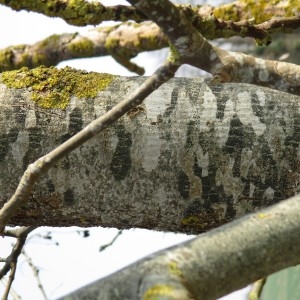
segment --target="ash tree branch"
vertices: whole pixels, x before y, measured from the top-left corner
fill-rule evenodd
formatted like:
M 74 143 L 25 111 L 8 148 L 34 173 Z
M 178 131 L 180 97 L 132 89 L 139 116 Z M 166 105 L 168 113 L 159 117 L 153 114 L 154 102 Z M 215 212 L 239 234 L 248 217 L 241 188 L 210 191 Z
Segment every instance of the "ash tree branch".
M 121 57 L 128 61 L 139 53 L 145 51 L 157 50 L 168 46 L 168 40 L 162 33 L 157 25 L 151 22 L 147 22 L 138 25 L 134 23 L 127 22 L 119 25 L 108 27 L 102 27 L 88 31 L 84 34 L 74 33 L 67 33 L 59 35 L 53 35 L 32 45 L 23 45 L 13 46 L 0 50 L 0 72 L 11 70 L 19 69 L 23 67 L 35 68 L 41 65 L 49 66 L 53 66 L 63 61 L 71 59 L 93 57 L 97 57 L 109 55 Z
M 138 53 L 161 48 L 167 46 L 167 38 L 173 43 L 178 52 L 178 56 L 175 60 L 180 58 L 181 63 L 189 64 L 213 74 L 213 82 L 244 82 L 273 88 L 299 95 L 300 91 L 298 76 L 300 69 L 297 65 L 281 62 L 259 59 L 245 54 L 232 52 L 210 45 L 204 36 L 210 39 L 221 36 L 224 31 L 229 35 L 251 36 L 255 38 L 266 42 L 270 42 L 270 34 L 280 30 L 294 29 L 299 27 L 300 17 L 275 18 L 257 25 L 248 20 L 237 22 L 219 20 L 215 17 L 199 17 L 203 10 L 196 11 L 185 6 L 179 7 L 164 1 L 157 3 L 138 1 L 131 1 L 146 15 L 160 26 L 165 35 L 154 25 L 149 23 L 134 27 L 127 23 L 110 28 L 99 29 L 99 33 L 83 36 L 76 34 L 67 34 L 59 36 L 53 36 L 32 46 L 25 46 L 11 47 L 1 51 L 1 70 L 9 70 L 23 66 L 35 67 L 42 64 L 47 66 L 54 65 L 63 60 L 82 57 L 92 57 L 104 55 L 110 55 L 127 69 L 140 75 L 144 74 L 144 69 L 129 60 Z M 160 13 L 151 17 L 151 11 Z M 142 34 L 147 28 L 147 34 Z M 170 16 L 167 12 L 172 12 Z
M 52 0 L 48 1 L 38 0 L 33 2 L 31 1 L 22 1 L 14 0 L 8 1 L 4 0 L 0 0 L 0 4 L 8 6 L 16 11 L 23 10 L 38 12 L 50 17 L 59 17 L 65 20 L 68 24 L 78 26 L 97 25 L 104 21 L 122 21 L 133 20 L 137 22 L 145 21 L 145 16 L 131 7 L 122 5 L 110 6 L 107 7 L 103 5 L 98 1 L 93 1 L 91 2 L 82 0 L 74 1 L 69 0 L 65 1 L 59 0 Z
M 295 265 L 300 263 L 299 251 L 300 247 L 299 233 L 300 229 L 299 217 L 300 213 L 300 194 L 294 197 L 259 212 L 244 217 L 199 236 L 195 239 L 156 253 L 108 277 L 97 281 L 62 298 L 66 300 L 87 298 L 108 299 L 114 300 L 121 299 L 152 299 L 156 297 L 166 299 L 204 299 L 209 300 L 218 298 L 243 287 L 252 282 L 286 267 Z
M 15 213 L 17 209 L 26 203 L 33 188 L 37 180 L 56 163 L 62 158 L 75 149 L 115 122 L 117 120 L 133 108 L 138 105 L 151 93 L 168 80 L 173 77 L 179 66 L 169 62 L 167 62 L 161 67 L 128 97 L 115 106 L 101 117 L 93 121 L 86 127 L 68 140 L 49 153 L 29 165 L 24 173 L 14 194 L 8 202 L 4 204 L 4 205 L 0 211 L 0 232 L 2 232 L 10 219 Z
M 167 0 L 152 2 L 141 0 L 130 0 L 129 2 L 153 20 L 162 30 L 174 46 L 176 50 L 174 55 L 181 64 L 189 64 L 198 68 L 205 70 L 213 75 L 212 83 L 237 82 L 251 83 L 276 89 L 296 94 L 300 94 L 300 84 L 299 80 L 300 66 L 293 64 L 256 58 L 242 53 L 232 52 L 213 46 L 200 34 L 181 10 Z

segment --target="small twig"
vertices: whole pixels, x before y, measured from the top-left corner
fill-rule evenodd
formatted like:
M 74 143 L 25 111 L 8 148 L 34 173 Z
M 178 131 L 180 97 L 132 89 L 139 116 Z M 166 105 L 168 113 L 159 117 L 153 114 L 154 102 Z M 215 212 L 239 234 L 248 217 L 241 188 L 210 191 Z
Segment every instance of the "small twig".
M 266 278 L 262 278 L 262 279 L 255 281 L 252 286 L 251 291 L 250 291 L 248 296 L 248 300 L 259 300 L 260 298 L 261 293 L 264 286 L 266 282 Z
M 28 256 L 24 249 L 22 249 L 22 253 L 26 259 L 27 262 L 30 267 L 31 268 L 35 278 L 36 278 L 38 285 L 39 288 L 42 294 L 44 299 L 47 300 L 48 300 L 48 298 L 46 294 L 45 290 L 39 276 L 39 270 L 33 263 L 31 257 Z
M 9 230 L 4 231 L 4 235 L 17 238 L 17 239 L 16 243 L 12 249 L 11 254 L 6 258 L 5 263 L 3 267 L 0 271 L 0 279 L 1 279 L 11 270 L 5 291 L 2 300 L 6 300 L 8 296 L 12 283 L 14 279 L 17 265 L 18 258 L 26 241 L 28 234 L 38 227 L 35 226 L 31 226 L 27 227 L 21 227 L 17 229 Z
M 10 288 L 10 294 L 13 298 L 15 300 L 21 300 L 21 298 L 13 288 Z M 6 287 L 7 285 L 8 280 L 4 277 L 1 279 L 2 284 Z
M 153 75 L 145 80 L 145 82 L 130 95 L 102 116 L 92 122 L 86 127 L 68 140 L 47 154 L 28 166 L 20 181 L 18 186 L 14 194 L 8 202 L 4 204 L 3 208 L 0 211 L 0 233 L 3 231 L 10 218 L 12 217 L 18 208 L 26 203 L 32 190 L 34 185 L 42 174 L 46 172 L 62 158 L 81 145 L 112 124 L 134 107 L 142 103 L 144 99 L 164 83 L 173 77 L 180 65 L 176 62 L 174 63 L 167 61 L 164 65 L 157 70 Z
M 7 280 L 7 285 L 6 285 L 4 293 L 1 299 L 2 300 L 7 300 L 11 287 L 13 281 L 15 277 L 16 268 L 17 266 L 16 262 L 12 262 L 10 267 L 11 269 L 11 270 L 8 281 Z
M 99 252 L 103 251 L 107 248 L 111 246 L 123 232 L 122 230 L 119 230 L 117 234 L 116 233 L 115 237 L 111 240 L 112 241 L 106 244 L 101 246 L 99 250 Z

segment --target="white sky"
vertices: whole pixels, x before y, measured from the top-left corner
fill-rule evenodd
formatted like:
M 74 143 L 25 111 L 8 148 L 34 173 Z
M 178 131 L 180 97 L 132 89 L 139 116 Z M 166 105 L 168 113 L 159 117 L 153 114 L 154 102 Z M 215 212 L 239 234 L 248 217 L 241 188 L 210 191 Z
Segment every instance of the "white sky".
M 48 297 L 54 299 L 90 282 L 107 275 L 142 257 L 161 249 L 191 238 L 184 235 L 169 233 L 161 233 L 135 229 L 124 232 L 112 247 L 103 252 L 97 252 L 100 246 L 110 241 L 116 233 L 116 229 L 91 228 L 91 237 L 84 239 L 76 233 L 77 228 L 73 228 L 54 229 L 54 240 L 60 243 L 56 247 L 53 242 L 44 240 L 35 236 L 28 241 L 25 250 L 32 259 L 34 264 L 40 269 L 40 276 Z M 8 8 L 0 5 L 0 49 L 12 45 L 27 43 L 33 43 L 55 33 L 83 31 L 88 29 L 67 25 L 64 21 L 57 18 L 50 18 L 35 13 L 15 12 Z M 23 300 L 33 300 L 43 299 L 31 270 L 21 256 L 13 287 Z M 89 71 L 108 72 L 126 76 L 130 75 L 128 71 L 116 63 L 109 56 L 104 58 L 88 59 L 64 62 L 58 66 L 68 65 L 76 68 L 85 69 Z M 150 57 L 146 54 L 141 54 L 135 61 L 146 68 L 146 75 L 150 75 L 157 67 L 157 57 Z M 4 257 L 9 254 L 11 240 L 3 237 L 0 241 L 0 257 Z M 225 298 L 228 300 L 244 299 L 245 291 Z M 112 5 L 116 2 L 125 4 L 125 1 L 112 1 L 108 0 L 101 3 Z M 34 234 L 52 229 L 46 228 L 39 228 Z M 0 283 L 0 296 L 3 292 L 3 287 Z M 160 61 L 164 59 L 165 54 L 160 55 Z

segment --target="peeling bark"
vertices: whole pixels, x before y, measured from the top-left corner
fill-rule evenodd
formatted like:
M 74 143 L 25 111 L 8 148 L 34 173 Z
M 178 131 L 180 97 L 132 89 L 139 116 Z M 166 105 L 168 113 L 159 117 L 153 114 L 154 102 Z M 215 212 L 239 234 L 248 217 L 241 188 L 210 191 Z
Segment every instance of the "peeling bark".
M 144 104 L 132 110 L 116 124 L 64 158 L 39 181 L 30 197 L 30 201 L 11 220 L 11 225 L 90 226 L 105 226 L 123 228 L 136 227 L 177 232 L 198 233 L 223 224 L 243 215 L 292 196 L 300 191 L 300 106 L 299 97 L 265 88 L 243 84 L 231 84 L 213 85 L 202 79 L 182 79 L 171 80 L 148 97 Z M 32 99 L 30 89 L 10 89 L 1 83 L 0 96 L 0 176 L 1 206 L 11 197 L 27 165 L 48 152 L 82 129 L 142 83 L 145 78 L 129 78 L 121 77 L 114 80 L 106 90 L 99 92 L 97 98 L 79 99 L 73 96 L 65 110 L 40 108 Z

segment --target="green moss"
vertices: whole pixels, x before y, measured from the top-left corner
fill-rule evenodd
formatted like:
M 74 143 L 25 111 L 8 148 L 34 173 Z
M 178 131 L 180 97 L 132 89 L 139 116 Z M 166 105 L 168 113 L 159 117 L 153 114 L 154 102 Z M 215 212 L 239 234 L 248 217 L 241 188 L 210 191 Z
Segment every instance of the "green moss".
M 44 108 L 52 108 L 65 109 L 69 102 L 71 96 L 76 96 L 79 98 L 92 98 L 96 96 L 98 92 L 106 88 L 116 76 L 109 74 L 102 74 L 91 72 L 87 72 L 66 67 L 62 69 L 58 69 L 54 67 L 48 68 L 43 66 L 30 70 L 27 68 L 23 68 L 19 70 L 6 72 L 2 73 L 1 81 L 9 87 L 14 88 L 31 88 L 32 92 L 32 100 L 36 101 L 38 105 Z

